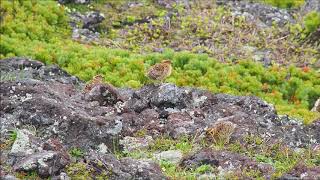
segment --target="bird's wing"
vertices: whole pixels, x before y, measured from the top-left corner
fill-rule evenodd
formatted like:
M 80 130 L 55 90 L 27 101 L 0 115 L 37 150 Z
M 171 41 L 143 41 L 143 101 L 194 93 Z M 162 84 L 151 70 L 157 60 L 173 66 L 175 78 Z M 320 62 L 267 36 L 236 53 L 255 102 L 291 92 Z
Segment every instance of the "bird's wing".
M 155 64 L 155 65 L 151 67 L 148 73 L 153 75 L 154 76 L 158 76 L 162 74 L 164 70 L 164 66 L 161 64 Z

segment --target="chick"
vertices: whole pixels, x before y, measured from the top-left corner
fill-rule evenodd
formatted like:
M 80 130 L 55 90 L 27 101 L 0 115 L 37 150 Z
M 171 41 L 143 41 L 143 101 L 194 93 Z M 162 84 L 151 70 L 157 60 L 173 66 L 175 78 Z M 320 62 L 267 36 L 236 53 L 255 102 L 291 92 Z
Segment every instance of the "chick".
M 93 87 L 100 84 L 103 84 L 103 76 L 99 74 L 95 76 L 94 76 L 92 80 L 87 84 L 86 85 L 84 88 L 84 92 L 86 93 L 90 92 Z
M 169 60 L 164 60 L 160 63 L 158 63 L 149 68 L 146 75 L 147 75 L 147 77 L 153 80 L 158 80 L 162 82 L 164 80 L 169 76 L 171 75 L 172 69 L 171 61 Z
M 212 127 L 207 129 L 206 132 L 207 136 L 208 136 L 213 139 L 215 143 L 222 143 L 224 144 L 229 143 L 229 140 L 232 133 L 233 133 L 236 126 L 236 125 L 229 121 L 217 121 Z

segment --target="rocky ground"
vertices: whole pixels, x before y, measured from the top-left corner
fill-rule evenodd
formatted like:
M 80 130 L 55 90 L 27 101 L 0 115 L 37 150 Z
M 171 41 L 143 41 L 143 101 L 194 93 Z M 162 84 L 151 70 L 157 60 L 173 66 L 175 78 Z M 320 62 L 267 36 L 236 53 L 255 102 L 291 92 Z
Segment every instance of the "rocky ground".
M 250 155 L 249 151 L 254 154 L 259 153 L 263 149 L 271 153 L 286 152 L 291 158 L 291 153 L 300 152 L 308 148 L 315 165 L 311 166 L 302 161 L 282 175 L 282 179 L 320 179 L 319 153 L 320 147 L 320 119 L 307 126 L 286 116 L 278 116 L 273 106 L 256 97 L 248 96 L 234 96 L 223 94 L 214 94 L 194 88 L 180 87 L 167 83 L 146 85 L 140 89 L 122 89 L 113 87 L 108 84 L 94 84 L 90 91 L 83 91 L 85 84 L 76 77 L 70 75 L 55 65 L 47 66 L 40 62 L 24 58 L 11 58 L 0 61 L 1 79 L 0 95 L 1 99 L 1 176 L 5 179 L 14 179 L 14 177 L 24 177 L 33 173 L 43 178 L 50 177 L 54 179 L 68 179 L 79 174 L 83 177 L 98 177 L 113 179 L 165 179 L 169 177 L 159 165 L 159 161 L 168 161 L 183 169 L 193 169 L 205 165 L 211 165 L 215 170 L 210 173 L 198 173 L 193 176 L 200 178 L 228 177 L 230 174 L 245 178 L 251 176 L 244 172 L 253 171 L 263 178 L 271 178 L 277 170 L 275 164 L 260 161 Z M 230 141 L 216 146 L 208 134 L 208 129 L 215 127 L 217 122 L 232 124 L 234 128 L 229 135 Z M 187 137 L 192 143 L 192 147 L 185 152 L 177 150 L 161 151 L 161 147 L 156 147 L 159 138 L 167 137 L 173 141 Z M 127 155 L 137 150 L 148 152 L 153 146 L 155 150 L 152 157 L 137 158 Z M 225 131 L 220 131 L 216 135 L 220 135 Z M 272 151 L 277 147 L 279 151 Z

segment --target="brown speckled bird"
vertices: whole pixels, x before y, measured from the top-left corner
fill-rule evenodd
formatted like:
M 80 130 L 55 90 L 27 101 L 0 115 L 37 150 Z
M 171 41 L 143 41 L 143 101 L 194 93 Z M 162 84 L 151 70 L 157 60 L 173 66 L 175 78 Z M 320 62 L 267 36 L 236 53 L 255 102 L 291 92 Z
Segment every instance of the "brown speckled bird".
M 213 127 L 207 129 L 206 132 L 207 136 L 208 136 L 214 140 L 214 142 L 219 143 L 229 143 L 229 140 L 232 133 L 234 132 L 236 125 L 229 121 L 216 121 L 218 122 L 214 123 Z
M 150 67 L 146 75 L 151 79 L 154 80 L 158 80 L 162 82 L 166 78 L 171 75 L 172 70 L 171 61 L 169 60 L 164 60 L 160 63 L 158 63 Z
M 103 76 L 99 74 L 95 76 L 94 76 L 92 80 L 87 84 L 86 85 L 84 89 L 84 92 L 87 93 L 95 86 L 101 84 L 103 84 Z

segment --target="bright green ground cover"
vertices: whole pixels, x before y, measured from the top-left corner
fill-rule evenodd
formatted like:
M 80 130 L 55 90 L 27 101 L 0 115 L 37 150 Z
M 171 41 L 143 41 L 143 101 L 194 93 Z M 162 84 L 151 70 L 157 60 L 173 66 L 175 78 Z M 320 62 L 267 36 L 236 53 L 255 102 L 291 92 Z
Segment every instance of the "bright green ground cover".
M 284 8 L 294 8 L 302 6 L 305 1 L 303 0 L 258 0 L 258 1 L 266 3 L 277 7 Z
M 320 77 L 319 73 L 312 69 L 306 68 L 303 69 L 292 66 L 286 67 L 282 67 L 275 65 L 269 68 L 265 68 L 261 65 L 253 62 L 249 59 L 246 59 L 231 63 L 221 63 L 205 54 L 193 54 L 189 52 L 175 52 L 169 49 L 162 53 L 153 53 L 141 54 L 133 53 L 127 50 L 113 49 L 97 45 L 84 45 L 70 39 L 71 30 L 68 25 L 68 18 L 64 8 L 53 1 L 16 1 L 13 3 L 9 1 L 3 1 L 1 4 L 1 13 L 2 21 L 0 30 L 1 36 L 0 49 L 1 47 L 0 55 L 1 59 L 6 57 L 19 56 L 27 56 L 44 62 L 48 64 L 55 63 L 59 65 L 70 73 L 77 76 L 86 81 L 91 79 L 96 74 L 101 74 L 105 75 L 105 80 L 119 87 L 132 87 L 136 88 L 148 83 L 148 79 L 144 75 L 145 68 L 164 59 L 170 59 L 173 61 L 174 71 L 172 76 L 166 80 L 181 86 L 191 86 L 198 87 L 209 90 L 215 93 L 228 93 L 238 95 L 256 95 L 273 104 L 275 104 L 280 114 L 288 114 L 299 118 L 303 118 L 306 123 L 310 122 L 320 116 L 319 113 L 313 113 L 309 111 L 316 99 L 320 94 Z

